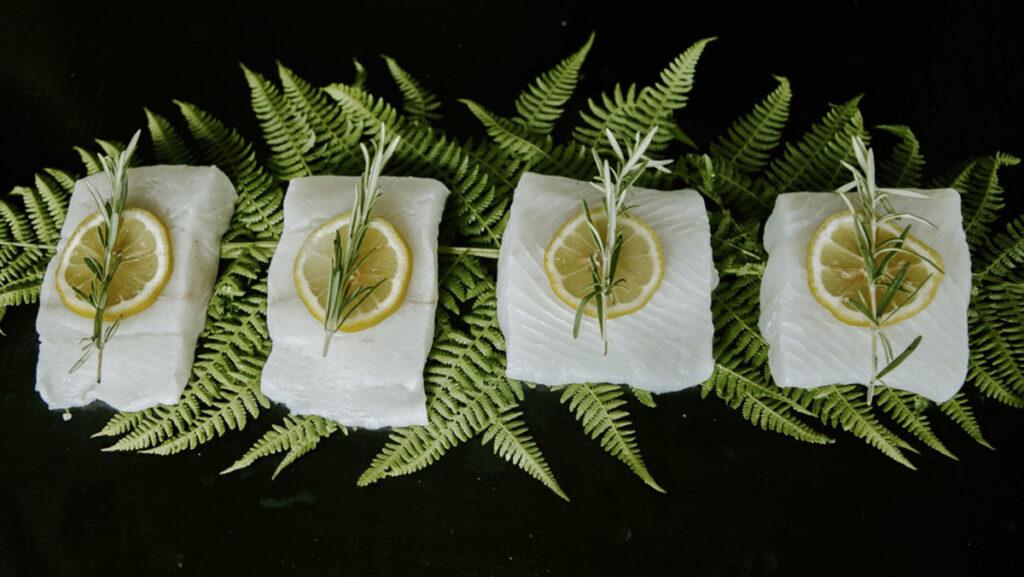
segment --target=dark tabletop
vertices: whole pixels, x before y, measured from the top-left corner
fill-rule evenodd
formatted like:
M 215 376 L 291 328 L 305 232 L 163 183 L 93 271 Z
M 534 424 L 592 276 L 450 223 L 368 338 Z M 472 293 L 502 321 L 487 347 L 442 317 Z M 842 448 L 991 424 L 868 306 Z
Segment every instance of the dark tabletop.
M 833 446 L 811 447 L 753 428 L 735 413 L 691 391 L 660 397 L 658 410 L 635 409 L 635 422 L 648 466 L 669 494 L 654 494 L 586 437 L 553 395 L 532 393 L 525 417 L 572 502 L 566 503 L 474 441 L 456 449 L 426 472 L 360 489 L 354 481 L 386 439 L 379 431 L 332 437 L 271 483 L 272 463 L 261 463 L 237 475 L 216 475 L 282 414 L 277 409 L 244 431 L 175 458 L 103 453 L 91 435 L 110 414 L 101 408 L 82 410 L 67 424 L 32 391 L 36 356 L 33 306 L 9 311 L 0 340 L 0 575 L 565 575 L 797 575 L 1018 574 L 1024 561 L 1022 467 L 1024 413 L 990 402 L 977 403 L 979 416 L 996 453 L 982 448 L 943 423 L 936 426 L 961 461 L 925 454 L 915 457 L 919 472 L 906 471 L 847 434 Z M 371 87 L 393 96 L 378 54 L 389 53 L 446 100 L 447 126 L 462 134 L 482 135 L 478 125 L 454 100 L 466 96 L 508 113 L 517 90 L 598 31 L 579 94 L 593 96 L 615 81 L 649 82 L 673 56 L 699 37 L 719 36 L 702 61 L 690 105 L 681 116 L 691 136 L 704 142 L 771 88 L 770 73 L 789 76 L 794 92 L 791 136 L 821 115 L 825 106 L 863 92 L 867 124 L 904 123 L 915 128 L 931 167 L 998 150 L 1024 154 L 1024 14 L 1012 5 L 937 2 L 915 10 L 895 3 L 823 2 L 797 11 L 768 1 L 751 10 L 722 3 L 677 3 L 682 12 L 660 12 L 647 3 L 545 2 L 519 6 L 512 2 L 444 7 L 443 2 L 371 3 L 335 2 L 319 9 L 291 1 L 261 7 L 251 3 L 108 3 L 90 9 L 39 0 L 0 1 L 0 187 L 26 184 L 42 166 L 75 167 L 71 146 L 99 137 L 123 139 L 143 123 L 142 106 L 170 112 L 170 97 L 192 101 L 256 135 L 239 61 L 270 74 L 276 58 L 317 83 L 350 79 L 353 55 L 369 66 Z M 1011 215 L 1022 212 L 1021 170 L 1005 172 Z

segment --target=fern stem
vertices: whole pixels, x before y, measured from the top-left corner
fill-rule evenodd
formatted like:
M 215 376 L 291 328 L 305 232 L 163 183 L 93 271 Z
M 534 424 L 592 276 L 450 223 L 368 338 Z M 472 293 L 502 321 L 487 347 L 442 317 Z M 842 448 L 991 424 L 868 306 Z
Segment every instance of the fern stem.
M 264 250 L 271 254 L 276 248 L 279 241 L 247 241 L 243 242 L 230 242 L 221 244 L 220 258 L 234 258 L 240 252 L 252 249 Z M 439 254 L 472 256 L 486 259 L 497 260 L 499 256 L 499 248 L 446 246 L 441 246 L 437 248 Z M 40 248 L 53 250 L 56 248 L 46 245 L 29 245 L 30 248 Z M 8 245 L 17 246 L 29 243 L 14 243 L 0 242 L 0 246 Z
M 499 249 L 492 248 L 472 247 L 442 246 L 438 248 L 438 254 L 459 255 L 466 255 L 495 260 L 499 258 Z
M 52 251 L 56 251 L 56 245 L 33 243 L 10 241 L 0 241 L 0 247 L 5 246 L 24 248 L 29 248 Z

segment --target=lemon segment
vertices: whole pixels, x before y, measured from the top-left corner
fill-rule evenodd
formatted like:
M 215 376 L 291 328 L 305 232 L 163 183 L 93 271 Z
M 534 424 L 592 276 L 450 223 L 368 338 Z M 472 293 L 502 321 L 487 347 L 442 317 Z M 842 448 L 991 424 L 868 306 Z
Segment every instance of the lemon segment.
M 626 281 L 613 290 L 612 304 L 606 308 L 608 319 L 632 313 L 644 307 L 659 287 L 664 275 L 664 255 L 658 235 L 651 227 L 635 216 L 619 215 L 618 220 L 623 239 L 615 276 Z M 544 255 L 544 269 L 552 289 L 559 299 L 573 309 L 577 308 L 582 298 L 591 291 L 592 280 L 590 257 L 597 254 L 597 246 L 588 227 L 584 213 L 580 212 L 564 223 L 551 238 Z M 603 211 L 591 211 L 594 224 L 602 236 L 607 232 L 607 219 Z M 590 303 L 583 313 L 589 316 L 596 316 L 596 306 Z
M 852 304 L 855 299 L 870 303 L 866 271 L 857 242 L 854 216 L 848 211 L 840 211 L 824 220 L 813 235 L 807 247 L 806 264 L 809 286 L 814 297 L 837 319 L 846 324 L 865 327 L 870 325 L 862 312 Z M 883 313 L 883 317 L 898 309 L 882 326 L 890 326 L 912 317 L 925 309 L 933 301 L 943 277 L 944 263 L 936 250 L 909 234 L 903 247 L 915 253 L 926 256 L 928 260 L 912 254 L 900 252 L 888 263 L 885 277 L 893 278 L 905 264 L 910 265 L 901 290 L 893 299 Z M 901 231 L 889 225 L 881 225 L 877 233 L 876 244 L 897 237 Z M 886 290 L 886 286 L 876 286 L 875 302 L 879 302 Z
M 359 256 L 363 260 L 352 276 L 354 288 L 381 283 L 355 308 L 339 329 L 345 332 L 356 332 L 376 325 L 395 312 L 402 304 L 411 276 L 413 261 L 409 247 L 397 229 L 385 219 L 372 218 L 364 237 Z M 311 314 L 320 322 L 324 322 L 327 296 L 330 284 L 331 263 L 334 252 L 334 240 L 339 230 L 344 239 L 350 222 L 350 213 L 346 212 L 324 223 L 306 238 L 295 259 L 293 277 L 299 296 Z
M 152 212 L 139 208 L 127 208 L 122 213 L 121 231 L 113 249 L 123 257 L 108 288 L 108 302 L 103 319 L 109 321 L 134 315 L 146 309 L 156 301 L 170 277 L 173 268 L 171 244 L 166 226 Z M 105 223 L 101 214 L 93 213 L 82 221 L 69 238 L 61 254 L 56 273 L 56 288 L 65 306 L 77 314 L 90 318 L 95 315 L 95 310 L 89 302 L 79 297 L 75 288 L 90 296 L 95 276 L 84 261 L 87 256 L 100 262 L 103 254 L 98 235 L 99 228 Z

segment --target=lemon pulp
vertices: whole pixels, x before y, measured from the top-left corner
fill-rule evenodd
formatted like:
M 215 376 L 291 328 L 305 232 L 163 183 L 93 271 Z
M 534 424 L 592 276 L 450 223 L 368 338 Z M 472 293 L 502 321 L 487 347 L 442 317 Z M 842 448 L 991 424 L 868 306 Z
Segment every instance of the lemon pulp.
M 810 289 L 815 298 L 839 320 L 849 325 L 868 326 L 868 319 L 852 304 L 859 299 L 871 304 L 867 276 L 857 241 L 854 216 L 848 211 L 841 211 L 830 216 L 821 223 L 808 244 L 806 265 Z M 882 314 L 885 326 L 896 324 L 921 312 L 931 303 L 943 278 L 943 262 L 936 250 L 909 234 L 903 247 L 928 259 L 904 252 L 897 253 L 887 265 L 884 278 L 892 278 L 907 264 L 907 273 L 899 291 Z M 898 236 L 900 231 L 891 226 L 883 225 L 878 228 L 876 244 Z M 875 286 L 875 302 L 880 302 L 888 286 Z
M 619 215 L 618 221 L 623 240 L 615 275 L 625 282 L 614 288 L 612 301 L 607 308 L 608 319 L 629 314 L 644 307 L 659 287 L 664 275 L 664 256 L 658 235 L 651 227 L 635 216 Z M 580 212 L 565 222 L 551 238 L 544 255 L 544 269 L 552 289 L 559 299 L 573 309 L 577 308 L 581 300 L 591 291 L 592 279 L 590 257 L 597 253 L 597 246 L 588 227 L 584 213 Z M 603 211 L 592 211 L 593 223 L 602 236 L 607 232 L 607 218 Z M 596 316 L 596 306 L 591 302 L 584 311 L 588 316 Z
M 147 309 L 159 297 L 171 274 L 173 266 L 171 245 L 167 230 L 161 220 L 149 211 L 139 208 L 126 208 L 121 215 L 121 229 L 113 249 L 123 258 L 109 285 L 107 306 L 104 313 L 104 321 L 127 317 Z M 103 254 L 97 232 L 105 222 L 99 213 L 94 213 L 83 220 L 69 238 L 61 255 L 56 274 L 56 288 L 64 304 L 75 313 L 87 317 L 95 316 L 95 310 L 91 303 L 77 295 L 75 288 L 90 297 L 95 276 L 86 263 L 86 256 L 101 262 Z
M 380 284 L 353 310 L 341 327 L 341 331 L 354 332 L 371 327 L 383 321 L 400 307 L 410 280 L 413 262 L 408 246 L 397 229 L 389 222 L 380 218 L 372 218 L 360 248 L 359 257 L 363 260 L 352 276 L 353 288 Z M 350 222 L 350 213 L 344 213 L 324 223 L 311 233 L 304 242 L 296 258 L 293 270 L 293 277 L 299 296 L 311 314 L 322 323 L 326 315 L 325 310 L 330 283 L 331 263 L 334 252 L 334 240 L 339 231 L 344 239 Z

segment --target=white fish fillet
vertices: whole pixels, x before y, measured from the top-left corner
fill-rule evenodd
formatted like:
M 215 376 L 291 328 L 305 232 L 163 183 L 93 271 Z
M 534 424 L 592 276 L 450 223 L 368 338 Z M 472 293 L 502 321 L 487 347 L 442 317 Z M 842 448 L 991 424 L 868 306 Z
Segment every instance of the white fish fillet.
M 154 334 L 138 334 L 128 337 L 114 338 L 104 352 L 103 379 L 99 386 L 95 385 L 95 355 L 74 374 L 67 371 L 81 357 L 81 345 L 79 339 L 55 338 L 41 340 L 36 377 L 38 393 L 51 409 L 83 406 L 99 399 L 121 411 L 138 411 L 160 404 L 172 404 L 176 402 L 190 374 L 195 348 L 195 339 L 190 340 L 180 335 Z
M 287 405 L 293 413 L 319 415 L 348 425 L 372 428 L 426 424 L 423 372 L 432 341 L 437 298 L 437 233 L 448 191 L 439 181 L 419 178 L 383 177 L 381 195 L 373 214 L 387 220 L 397 228 L 409 246 L 413 260 L 412 276 L 402 306 L 380 324 L 354 333 L 336 333 L 326 358 L 320 357 L 324 331 L 322 323 L 313 317 L 299 298 L 294 284 L 293 268 L 296 255 L 308 235 L 328 219 L 351 208 L 357 177 L 317 176 L 292 180 L 284 201 L 285 229 L 270 266 L 268 282 L 268 326 L 273 345 L 261 379 L 262 392 L 272 399 Z
M 173 267 L 170 279 L 157 300 L 144 311 L 123 320 L 105 352 L 102 384 L 95 385 L 95 355 L 73 375 L 67 372 L 81 354 L 80 339 L 92 335 L 92 321 L 67 310 L 55 288 L 56 256 L 49 263 L 40 291 L 40 309 L 36 324 L 41 343 L 37 374 L 37 389 L 51 408 L 75 407 L 100 399 L 119 410 L 138 410 L 159 404 L 175 402 L 186 383 L 218 268 L 220 239 L 231 220 L 237 195 L 229 179 L 217 167 L 152 166 L 129 169 L 128 206 L 148 209 L 161 219 L 168 230 L 173 252 Z M 95 204 L 85 184 L 90 183 L 106 199 L 111 193 L 106 176 L 99 174 L 76 182 L 55 256 L 62 253 L 67 239 L 84 218 L 96 211 Z
M 557 298 L 550 286 L 543 268 L 543 255 L 553 234 L 569 218 L 580 211 L 583 197 L 593 206 L 599 206 L 602 195 L 587 183 L 565 178 L 526 173 L 515 190 L 509 221 L 502 242 L 498 271 L 498 317 L 507 345 L 507 377 L 551 386 L 582 382 L 623 383 L 655 392 L 674 391 L 700 384 L 711 375 L 714 365 L 712 354 L 713 323 L 710 308 L 711 294 L 718 281 L 711 253 L 709 224 L 702 197 L 693 190 L 659 191 L 637 188 L 631 195 L 632 214 L 641 218 L 658 233 L 665 255 L 665 277 L 648 304 L 637 312 L 609 320 L 609 353 L 604 357 L 596 319 L 585 317 L 578 340 L 572 337 L 574 311 Z
M 790 193 L 780 195 L 765 228 L 764 242 L 769 258 L 760 293 L 761 313 L 759 328 L 769 344 L 769 364 L 776 383 L 784 387 L 811 388 L 833 384 L 865 384 L 871 377 L 870 336 L 868 329 L 847 325 L 837 320 L 811 294 L 808 284 L 805 259 L 807 245 L 815 230 L 825 218 L 846 207 L 834 193 Z M 938 228 L 934 230 L 922 224 L 913 224 L 912 234 L 936 250 L 944 261 L 945 276 L 932 303 L 924 310 L 907 320 L 885 329 L 895 348 L 900 352 L 919 334 L 923 339 L 917 350 L 884 379 L 890 386 L 920 394 L 936 402 L 942 402 L 953 396 L 965 381 L 968 362 L 967 312 L 970 296 L 971 273 L 969 251 L 962 225 L 959 193 L 951 189 L 920 191 L 930 196 L 929 200 L 893 198 L 897 211 L 910 211 L 933 222 Z

